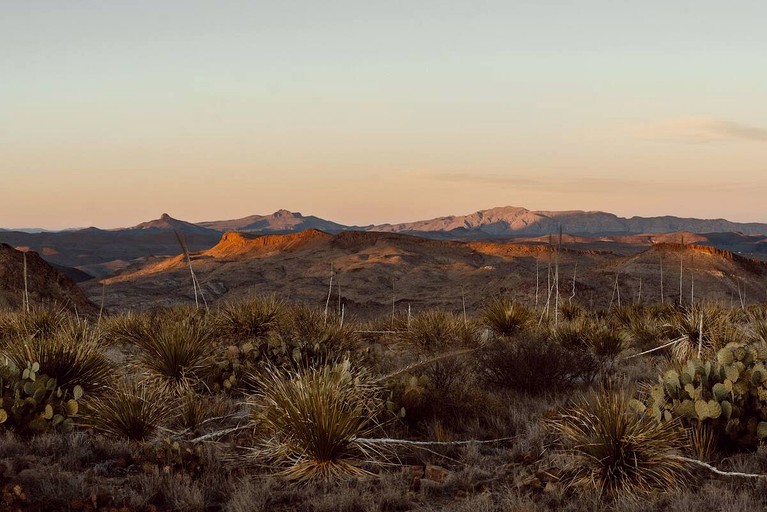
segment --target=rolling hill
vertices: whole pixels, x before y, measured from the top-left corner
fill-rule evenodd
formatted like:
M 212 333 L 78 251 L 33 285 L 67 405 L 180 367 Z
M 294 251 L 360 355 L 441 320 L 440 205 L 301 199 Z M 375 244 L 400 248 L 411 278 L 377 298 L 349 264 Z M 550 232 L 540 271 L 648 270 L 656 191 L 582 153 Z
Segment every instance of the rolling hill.
M 540 241 L 444 241 L 394 233 L 347 231 L 333 235 L 316 230 L 308 230 L 297 234 L 269 235 L 225 234 L 213 248 L 192 254 L 193 267 L 210 303 L 257 293 L 273 293 L 299 301 L 320 305 L 327 302 L 331 264 L 334 272 L 331 304 L 343 303 L 348 312 L 361 315 L 391 311 L 391 307 L 420 310 L 433 307 L 453 309 L 480 307 L 485 300 L 502 292 L 532 304 L 546 302 L 549 278 L 558 259 L 560 300 L 570 300 L 575 279 L 575 301 L 590 306 L 608 306 L 615 298 L 616 280 L 623 301 L 660 300 L 660 273 L 664 265 L 664 301 L 679 302 L 679 265 L 683 263 L 682 300 L 687 302 L 693 280 L 697 298 L 729 303 L 743 292 L 750 302 L 766 300 L 767 264 L 709 247 L 658 242 L 622 253 L 564 244 L 557 257 L 550 246 Z M 188 268 L 181 255 L 139 264 L 106 279 L 106 305 L 111 308 L 142 308 L 194 301 Z M 99 298 L 102 286 L 94 281 L 82 284 L 90 296 Z

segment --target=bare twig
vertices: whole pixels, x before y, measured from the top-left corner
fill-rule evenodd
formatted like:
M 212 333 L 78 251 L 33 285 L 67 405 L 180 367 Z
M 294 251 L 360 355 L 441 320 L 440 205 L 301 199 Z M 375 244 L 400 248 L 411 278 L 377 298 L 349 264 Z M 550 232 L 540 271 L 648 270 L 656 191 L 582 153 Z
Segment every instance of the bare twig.
M 670 456 L 677 460 L 691 464 L 704 469 L 718 476 L 728 478 L 739 478 L 761 480 L 767 480 L 767 475 L 763 474 L 757 474 L 738 472 L 729 472 L 723 471 L 705 462 L 699 460 L 681 456 Z

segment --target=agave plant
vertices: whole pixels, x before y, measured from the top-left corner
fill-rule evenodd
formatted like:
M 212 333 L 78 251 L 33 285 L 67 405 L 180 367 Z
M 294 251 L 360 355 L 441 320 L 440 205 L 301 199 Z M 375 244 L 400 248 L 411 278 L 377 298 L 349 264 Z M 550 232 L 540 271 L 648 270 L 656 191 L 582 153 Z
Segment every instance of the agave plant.
M 632 406 L 632 393 L 627 390 L 616 390 L 608 385 L 591 393 L 575 403 L 557 418 L 549 421 L 549 425 L 559 437 L 566 451 L 573 457 L 568 484 L 572 486 L 593 486 L 603 496 L 635 496 L 658 491 L 667 491 L 682 485 L 690 475 L 688 465 L 677 457 L 676 452 L 686 446 L 685 433 L 676 422 L 659 423 L 649 416 L 637 412 Z
M 280 475 L 289 480 L 302 482 L 318 480 L 333 480 L 349 476 L 358 476 L 368 474 L 360 465 L 371 457 L 371 453 L 354 440 L 373 433 L 379 426 L 375 419 L 380 416 L 385 404 L 379 388 L 364 371 L 352 369 L 349 360 L 337 363 L 307 368 L 296 371 L 287 371 L 269 367 L 256 379 L 260 389 L 252 400 L 255 410 L 254 421 L 256 427 L 265 430 L 269 437 L 264 452 L 274 463 L 281 467 Z

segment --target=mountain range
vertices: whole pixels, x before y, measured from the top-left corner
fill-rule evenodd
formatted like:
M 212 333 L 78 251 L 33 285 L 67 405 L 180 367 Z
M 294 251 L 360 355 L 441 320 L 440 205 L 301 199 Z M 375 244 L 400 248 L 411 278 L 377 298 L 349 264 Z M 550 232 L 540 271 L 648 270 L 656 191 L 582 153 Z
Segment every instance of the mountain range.
M 440 240 L 482 240 L 529 239 L 542 244 L 549 235 L 556 235 L 561 229 L 571 242 L 586 247 L 621 251 L 617 247 L 636 245 L 646 246 L 657 241 L 659 235 L 666 234 L 665 241 L 703 244 L 760 258 L 767 255 L 767 224 L 731 222 L 723 219 L 710 220 L 669 216 L 624 218 L 610 213 L 583 211 L 536 211 L 510 206 L 478 211 L 467 215 L 442 217 L 407 223 L 358 226 L 351 226 L 296 212 L 280 210 L 268 215 L 254 215 L 237 219 L 194 223 L 176 219 L 166 213 L 155 219 L 128 228 L 104 229 L 93 227 L 54 232 L 29 233 L 20 231 L 0 230 L 0 242 L 19 249 L 35 251 L 60 270 L 78 281 L 110 276 L 132 265 L 141 264 L 146 260 L 175 256 L 181 252 L 177 232 L 190 252 L 206 251 L 218 243 L 227 231 L 259 235 L 297 233 L 310 229 L 332 234 L 351 231 L 399 233 Z

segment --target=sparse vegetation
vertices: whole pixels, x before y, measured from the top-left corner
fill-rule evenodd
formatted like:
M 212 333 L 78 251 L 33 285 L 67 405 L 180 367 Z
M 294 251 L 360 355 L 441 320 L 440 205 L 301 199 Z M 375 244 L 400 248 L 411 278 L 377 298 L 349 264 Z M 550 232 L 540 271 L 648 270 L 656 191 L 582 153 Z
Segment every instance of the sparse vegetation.
M 266 296 L 207 310 L 185 307 L 85 319 L 56 310 L 0 314 L 0 346 L 8 361 L 0 373 L 4 401 L 0 410 L 0 467 L 7 467 L 6 480 L 20 489 L 15 501 L 32 510 L 75 510 L 93 502 L 89 485 L 99 485 L 98 507 L 124 506 L 129 510 L 291 509 L 418 510 L 638 510 L 636 496 L 642 495 L 642 510 L 667 510 L 669 503 L 704 506 L 692 489 L 699 489 L 725 511 L 728 493 L 753 507 L 763 503 L 763 485 L 739 486 L 737 476 L 710 481 L 703 470 L 692 471 L 688 457 L 724 470 L 767 475 L 761 440 L 766 437 L 767 357 L 763 309 L 731 311 L 701 303 L 689 309 L 637 304 L 600 312 L 562 305 L 558 321 L 507 300 L 491 301 L 486 309 L 465 315 L 436 310 L 358 321 Z M 61 470 L 55 481 L 33 476 L 32 468 Z M 684 337 L 691 350 L 653 349 Z

